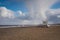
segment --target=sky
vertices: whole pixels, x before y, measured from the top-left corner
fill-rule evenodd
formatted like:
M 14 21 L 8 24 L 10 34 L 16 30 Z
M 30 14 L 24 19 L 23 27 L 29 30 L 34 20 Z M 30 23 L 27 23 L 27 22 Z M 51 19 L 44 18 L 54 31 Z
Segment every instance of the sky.
M 60 23 L 60 11 L 59 13 L 60 9 L 60 0 L 0 0 L 0 25 L 28 25 L 26 24 L 31 25 L 43 24 L 42 23 L 42 22 L 47 20 L 49 24 L 50 23 L 52 24 L 56 23 Z

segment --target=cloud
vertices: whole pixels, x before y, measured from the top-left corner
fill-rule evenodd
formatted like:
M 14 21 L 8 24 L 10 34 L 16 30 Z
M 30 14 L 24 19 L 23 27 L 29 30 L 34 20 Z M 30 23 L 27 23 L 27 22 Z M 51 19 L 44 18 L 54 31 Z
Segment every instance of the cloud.
M 49 9 L 46 13 L 48 20 L 49 23 L 54 24 L 60 23 L 60 9 Z
M 29 14 L 26 14 L 19 10 L 15 12 L 6 8 L 6 7 L 0 7 L 0 25 L 38 25 L 38 24 L 42 24 L 42 21 L 37 19 L 35 20 L 35 19 L 34 20 L 30 18 L 29 18 Z M 17 14 L 15 15 L 15 14 Z M 18 15 L 16 16 L 16 15 Z
M 31 17 L 34 19 L 42 19 L 43 21 L 47 19 L 46 15 L 45 14 L 48 9 L 50 9 L 50 8 L 54 3 L 58 1 L 59 0 L 27 0 L 26 2 L 26 6 L 27 5 L 30 16 Z
M 25 14 L 21 11 L 20 10 L 16 12 L 21 16 L 25 16 Z
M 15 16 L 14 17 L 14 12 L 10 10 L 5 7 L 0 7 L 0 17 L 7 18 L 14 18 Z
M 23 13 L 22 11 L 18 10 L 15 12 L 15 11 L 6 8 L 6 7 L 0 7 L 0 17 L 3 17 L 3 18 L 17 18 L 17 16 L 21 18 L 26 16 L 25 13 Z M 16 16 L 16 15 L 18 15 Z
M 15 25 L 21 25 L 22 24 L 22 25 L 38 25 L 38 24 L 42 24 L 42 22 L 48 18 L 48 20 L 50 23 L 55 23 L 56 22 L 56 19 L 58 19 L 57 21 L 59 21 L 60 19 L 57 18 L 56 15 L 58 15 L 58 14 L 56 14 L 56 13 L 59 13 L 59 11 L 57 12 L 57 11 L 51 11 L 49 10 L 51 6 L 54 4 L 57 0 L 28 0 L 26 1 L 26 4 L 28 8 L 28 14 L 29 16 L 26 16 L 26 14 L 19 10 L 17 12 L 14 12 L 14 11 L 7 9 L 6 7 L 0 7 L 0 11 L 2 12 L 0 13 L 1 15 L 0 16 L 5 18 L 9 18 L 9 19 L 4 19 L 4 20 L 0 19 L 1 20 L 1 23 L 0 24 L 8 24 L 9 26 L 11 24 L 13 25 L 15 24 Z M 51 13 L 51 15 L 50 15 L 48 17 L 46 15 L 46 11 L 49 10 L 48 13 Z M 16 17 L 15 13 L 18 14 L 17 16 L 19 15 L 19 17 Z M 10 19 L 10 18 L 15 18 L 15 19 Z M 28 19 L 31 19 L 31 20 L 28 20 Z M 54 22 L 53 22 L 53 19 L 54 19 Z M 23 19 L 22 21 L 21 19 Z M 52 16 L 52 15 L 54 15 Z M 54 9 L 55 10 L 55 9 Z M 55 13 L 56 12 L 56 13 Z M 52 19 L 51 19 L 52 18 Z
M 54 15 L 60 14 L 60 8 L 56 9 L 48 9 L 46 12 L 46 14 L 47 16 Z
M 23 25 L 38 25 L 42 24 L 42 21 L 40 20 L 24 20 L 20 23 Z
M 58 15 L 57 18 L 60 18 L 60 15 Z

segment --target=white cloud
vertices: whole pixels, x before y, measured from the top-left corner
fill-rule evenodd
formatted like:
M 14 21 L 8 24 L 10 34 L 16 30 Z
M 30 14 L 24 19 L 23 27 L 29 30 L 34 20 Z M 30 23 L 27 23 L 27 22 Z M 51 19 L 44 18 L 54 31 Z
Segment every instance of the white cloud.
M 42 24 L 42 22 L 44 19 L 45 21 L 47 17 L 45 12 L 49 9 L 50 9 L 50 7 L 58 0 L 31 0 L 33 1 L 27 0 L 27 4 L 26 4 L 28 8 L 28 12 L 29 14 L 27 15 L 31 15 L 29 17 L 33 18 L 30 20 L 24 19 L 26 20 L 14 19 L 13 20 L 9 19 L 8 22 L 6 19 L 5 23 L 3 22 L 4 20 L 2 22 L 2 24 L 8 24 L 8 23 L 11 24 L 17 24 L 28 25 L 26 24 L 31 25 L 35 25 Z M 8 9 L 5 7 L 0 7 L 0 15 L 1 13 L 0 17 L 1 16 L 5 18 L 7 17 L 8 18 L 16 18 L 14 14 L 15 13 L 19 14 L 19 17 L 25 17 L 26 16 L 23 12 L 19 10 L 16 12 L 13 11 Z M 57 14 L 57 11 L 50 11 L 51 13 L 55 15 L 54 13 L 56 12 Z M 51 23 L 53 23 L 52 21 Z M 49 12 L 48 11 L 48 13 L 49 13 Z
M 56 16 L 59 18 L 60 18 L 60 15 Z
M 18 11 L 15 12 L 15 11 L 10 10 L 5 7 L 0 7 L 0 17 L 7 18 L 18 18 L 16 16 L 17 14 L 17 16 L 22 17 L 26 16 L 24 12 L 23 14 L 23 12 L 18 10 Z M 16 15 L 15 15 L 15 14 L 16 14 Z
M 0 16 L 6 18 L 14 18 L 15 16 L 14 17 L 14 12 L 10 10 L 5 7 L 0 7 Z
M 38 20 L 23 20 L 22 23 L 24 25 L 37 25 L 42 24 L 42 21 Z
M 54 24 L 60 23 L 60 8 L 58 9 L 49 9 L 46 14 L 47 15 L 48 21 L 49 23 Z
M 20 10 L 16 12 L 21 16 L 25 16 L 25 14 L 21 11 Z
M 33 21 L 31 18 L 30 20 L 26 19 L 25 20 L 21 20 L 22 17 L 24 17 L 25 18 L 26 15 L 29 15 L 22 12 L 22 11 L 16 11 L 15 13 L 14 11 L 7 9 L 6 7 L 0 7 L 0 25 L 38 25 L 38 24 L 42 24 L 42 21 L 37 19 L 36 20 L 34 19 Z M 15 14 L 18 14 L 18 17 L 15 16 Z M 12 20 L 11 18 L 13 18 Z M 19 18 L 18 17 L 19 17 Z M 28 18 L 29 18 L 29 17 Z M 1 18 L 2 18 L 2 19 Z M 9 18 L 9 19 L 8 19 Z
M 49 8 L 50 10 L 50 8 L 54 3 L 58 1 L 59 0 L 27 0 L 26 4 L 28 8 L 29 13 L 32 18 L 37 19 L 38 18 L 39 19 L 46 20 L 47 18 L 45 14 L 45 13 Z
M 49 15 L 47 16 L 52 15 L 60 14 L 60 8 L 56 9 L 49 9 L 45 12 L 48 12 L 45 14 L 47 14 Z

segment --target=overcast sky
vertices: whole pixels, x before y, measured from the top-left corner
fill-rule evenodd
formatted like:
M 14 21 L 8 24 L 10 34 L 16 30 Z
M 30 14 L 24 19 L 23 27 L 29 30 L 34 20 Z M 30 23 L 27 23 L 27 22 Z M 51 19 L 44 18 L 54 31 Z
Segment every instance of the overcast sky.
M 26 25 L 24 24 L 33 25 L 42 24 L 42 22 L 48 20 L 48 23 L 52 23 L 50 24 L 55 23 L 60 23 L 60 0 L 0 0 L 0 25 Z

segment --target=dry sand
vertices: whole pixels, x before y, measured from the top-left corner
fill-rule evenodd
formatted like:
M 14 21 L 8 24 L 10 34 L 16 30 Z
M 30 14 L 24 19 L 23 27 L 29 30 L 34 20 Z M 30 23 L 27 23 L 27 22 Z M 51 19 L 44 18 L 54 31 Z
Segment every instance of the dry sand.
M 60 40 L 60 27 L 56 27 L 44 28 L 37 27 L 33 27 L 31 28 L 9 28 L 3 29 L 5 28 L 0 29 L 0 40 Z

